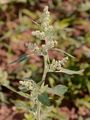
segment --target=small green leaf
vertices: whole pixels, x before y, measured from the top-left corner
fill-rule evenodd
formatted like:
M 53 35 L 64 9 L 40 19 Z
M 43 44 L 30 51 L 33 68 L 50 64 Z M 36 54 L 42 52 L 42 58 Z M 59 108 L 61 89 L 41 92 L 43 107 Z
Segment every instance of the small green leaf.
M 25 93 L 26 92 L 30 90 L 24 86 L 19 86 L 19 89 L 23 92 Z
M 30 104 L 29 106 L 28 102 L 23 101 L 19 100 L 13 101 L 12 99 L 12 101 L 15 105 L 17 109 L 22 109 L 29 110 L 30 108 Z
M 21 55 L 18 59 L 17 59 L 9 63 L 12 64 L 17 62 L 21 62 L 28 59 L 28 55 L 26 54 Z
M 8 103 L 8 102 L 4 93 L 0 91 L 0 102 L 4 103 Z
M 43 104 L 47 106 L 50 106 L 50 101 L 47 93 L 45 92 L 44 92 L 38 96 L 38 100 Z
M 52 94 L 58 95 L 59 96 L 63 96 L 67 90 L 67 87 L 63 85 L 58 85 L 52 88 L 48 88 L 48 92 Z
M 61 68 L 60 72 L 65 73 L 71 75 L 76 74 L 83 75 L 84 69 L 82 70 L 76 71 L 63 68 Z

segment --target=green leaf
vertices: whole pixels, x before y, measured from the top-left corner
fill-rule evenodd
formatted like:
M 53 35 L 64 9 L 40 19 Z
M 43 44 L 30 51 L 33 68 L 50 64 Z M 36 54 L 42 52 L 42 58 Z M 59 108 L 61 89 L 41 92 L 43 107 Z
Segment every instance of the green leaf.
M 66 18 L 60 21 L 59 24 L 60 28 L 63 29 L 69 26 L 70 22 L 73 22 L 71 21 L 75 18 L 71 17 L 70 18 Z
M 83 75 L 84 69 L 82 70 L 76 71 L 63 68 L 61 68 L 60 72 L 65 73 L 71 75 L 76 74 Z
M 38 100 L 43 104 L 47 106 L 50 106 L 50 101 L 47 93 L 45 92 L 44 92 L 38 96 Z
M 4 93 L 0 91 L 0 102 L 4 103 L 8 103 L 8 102 Z
M 30 104 L 29 106 L 28 102 L 23 101 L 19 100 L 13 101 L 14 100 L 10 101 L 15 104 L 16 108 L 19 109 L 29 110 L 30 108 Z
M 67 90 L 67 87 L 63 85 L 58 85 L 52 88 L 48 88 L 48 92 L 52 94 L 58 95 L 59 96 L 63 96 Z
M 81 106 L 82 105 L 89 109 L 90 109 L 90 100 L 88 100 L 84 98 L 80 99 L 77 99 L 76 104 L 77 106 Z
M 30 97 L 27 93 L 21 92 L 19 92 L 12 87 L 8 85 L 3 84 L 3 86 L 12 91 L 23 97 L 28 98 L 26 99 L 30 99 Z
M 12 64 L 17 62 L 21 62 L 28 59 L 29 56 L 26 54 L 21 55 L 18 59 L 17 59 L 9 63 Z
M 83 12 L 83 11 L 87 11 L 90 10 L 90 1 L 86 1 L 84 4 L 83 1 L 79 8 L 79 10 Z

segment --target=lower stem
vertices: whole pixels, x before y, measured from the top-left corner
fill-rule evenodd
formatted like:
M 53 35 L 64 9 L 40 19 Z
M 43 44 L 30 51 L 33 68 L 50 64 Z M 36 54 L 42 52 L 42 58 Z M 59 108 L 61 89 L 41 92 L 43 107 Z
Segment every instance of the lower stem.
M 40 114 L 41 110 L 41 104 L 42 103 L 38 102 L 37 111 L 37 120 L 41 120 L 41 112 Z
M 44 69 L 42 79 L 40 83 L 39 84 L 40 86 L 44 85 L 46 76 L 47 74 L 47 56 L 43 56 L 44 60 Z M 37 106 L 38 104 L 37 109 L 37 120 L 41 120 L 41 104 L 38 100 L 38 102 Z

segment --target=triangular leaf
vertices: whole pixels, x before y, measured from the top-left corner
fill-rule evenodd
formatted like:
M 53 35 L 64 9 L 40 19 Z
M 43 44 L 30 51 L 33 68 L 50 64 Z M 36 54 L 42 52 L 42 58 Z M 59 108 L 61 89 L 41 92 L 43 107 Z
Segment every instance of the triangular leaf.
M 63 85 L 58 85 L 52 88 L 48 88 L 48 92 L 52 94 L 58 95 L 59 96 L 63 96 L 67 90 L 67 87 Z
M 45 92 L 44 92 L 38 96 L 38 100 L 43 104 L 47 106 L 50 106 L 50 101 L 47 93 Z

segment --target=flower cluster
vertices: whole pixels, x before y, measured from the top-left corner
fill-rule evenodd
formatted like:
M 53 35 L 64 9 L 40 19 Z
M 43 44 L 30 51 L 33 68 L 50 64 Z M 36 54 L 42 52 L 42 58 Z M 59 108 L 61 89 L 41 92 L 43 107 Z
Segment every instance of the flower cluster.
M 58 43 L 55 41 L 56 35 L 54 29 L 52 25 L 50 25 L 50 14 L 48 10 L 48 9 L 47 5 L 44 9 L 44 11 L 42 15 L 41 16 L 40 21 L 39 19 L 40 23 L 40 27 L 39 28 L 41 29 L 32 32 L 32 35 L 36 37 L 36 38 L 40 40 L 44 40 L 45 42 L 45 44 L 40 47 L 37 46 L 39 45 L 33 44 L 29 44 L 28 47 L 30 49 L 35 53 L 39 54 L 40 55 L 44 55 L 48 54 L 48 50 L 53 48 L 54 47 L 56 46 L 54 45 Z
M 46 57 L 46 64 L 45 64 L 48 69 L 47 72 L 56 72 L 54 71 L 59 72 L 64 72 L 68 74 L 78 74 L 80 73 L 81 75 L 81 71 L 79 72 L 78 70 L 77 72 L 75 71 L 72 72 L 72 70 L 68 70 L 63 68 L 62 66 L 67 62 L 68 58 L 69 57 L 66 57 L 61 60 L 57 61 L 53 59 L 51 64 L 50 61 L 48 65 L 48 63 L 49 57 L 47 57 L 48 55 L 48 51 L 54 48 L 54 50 L 56 50 L 60 52 L 62 52 L 69 56 L 70 57 L 74 58 L 74 57 L 64 51 L 63 51 L 59 49 L 55 48 L 55 44 L 57 44 L 56 38 L 56 34 L 55 30 L 51 24 L 50 26 L 50 14 L 48 10 L 48 9 L 47 5 L 44 9 L 43 14 L 41 16 L 39 22 L 40 20 L 40 23 L 39 30 L 33 31 L 32 34 L 34 36 L 40 40 L 44 40 L 45 42 L 46 43 L 41 45 L 43 46 L 39 46 L 35 43 L 33 44 L 29 43 L 31 44 L 28 44 L 28 49 L 33 50 L 31 51 L 35 53 L 35 54 L 43 56 L 45 59 Z
M 68 58 L 69 57 L 66 57 L 61 60 L 57 61 L 54 59 L 53 59 L 51 64 L 49 66 L 49 71 L 52 72 L 56 71 L 56 70 L 60 71 L 62 66 L 67 62 Z
M 32 80 L 25 80 L 23 81 L 19 81 L 20 84 L 22 88 L 26 88 L 27 90 L 31 90 L 31 91 L 36 87 L 36 83 Z

